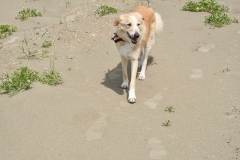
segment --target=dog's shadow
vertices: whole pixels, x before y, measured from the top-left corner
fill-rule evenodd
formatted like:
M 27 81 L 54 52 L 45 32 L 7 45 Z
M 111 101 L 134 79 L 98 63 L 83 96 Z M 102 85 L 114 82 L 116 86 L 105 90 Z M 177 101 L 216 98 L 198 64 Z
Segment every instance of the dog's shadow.
M 123 89 L 119 86 L 121 85 L 123 81 L 122 74 L 122 66 L 120 62 L 114 69 L 108 71 L 105 75 L 104 81 L 101 84 L 108 88 L 112 89 L 114 91 L 120 95 L 123 95 L 125 90 L 126 94 L 128 90 L 129 89 Z M 129 79 L 130 81 L 131 71 L 131 63 L 132 62 L 128 61 L 128 67 L 127 71 L 128 73 Z M 151 56 L 149 56 L 147 65 L 151 65 L 153 61 L 154 58 Z

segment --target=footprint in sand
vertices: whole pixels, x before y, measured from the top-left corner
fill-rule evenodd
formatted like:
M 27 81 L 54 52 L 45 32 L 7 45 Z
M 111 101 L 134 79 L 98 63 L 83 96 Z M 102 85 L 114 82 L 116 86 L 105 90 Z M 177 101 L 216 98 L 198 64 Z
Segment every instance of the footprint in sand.
M 216 46 L 213 44 L 207 44 L 205 45 L 204 45 L 198 48 L 197 50 L 203 52 L 210 52 L 208 51 Z
M 162 100 L 163 99 L 163 95 L 162 97 L 161 93 L 156 94 L 154 97 L 153 97 L 145 101 L 144 104 L 146 105 L 151 109 L 155 109 L 157 107 L 158 103 L 158 101 Z
M 190 76 L 191 79 L 198 79 L 203 77 L 203 74 L 201 69 L 194 69 L 193 68 L 192 73 Z
M 105 119 L 106 119 L 107 115 L 106 113 L 101 113 L 101 116 L 89 130 L 88 128 L 88 131 L 86 133 L 86 140 L 88 141 L 100 139 L 102 137 L 103 131 L 105 127 L 106 125 L 107 127 L 107 123 Z
M 149 155 L 151 158 L 152 159 L 156 160 L 160 160 L 167 156 L 167 152 L 164 148 L 164 147 L 161 142 L 160 140 L 155 137 L 151 138 L 148 141 L 149 146 L 151 149 Z

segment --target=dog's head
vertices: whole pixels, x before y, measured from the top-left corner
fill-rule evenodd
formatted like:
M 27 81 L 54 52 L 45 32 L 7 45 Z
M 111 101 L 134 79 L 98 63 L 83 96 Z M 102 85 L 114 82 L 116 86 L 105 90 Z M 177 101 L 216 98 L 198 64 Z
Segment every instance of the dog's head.
M 141 35 L 141 32 L 143 28 L 142 24 L 144 19 L 142 15 L 136 12 L 131 12 L 133 13 L 124 14 L 120 15 L 114 22 L 114 26 L 117 26 L 117 32 L 118 36 L 125 40 L 134 43 L 132 44 L 136 44 Z

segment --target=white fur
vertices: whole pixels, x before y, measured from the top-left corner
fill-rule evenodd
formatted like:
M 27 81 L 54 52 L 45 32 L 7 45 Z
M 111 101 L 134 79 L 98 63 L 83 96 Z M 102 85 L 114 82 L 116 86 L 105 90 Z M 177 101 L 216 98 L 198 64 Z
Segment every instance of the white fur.
M 161 16 L 159 13 L 155 12 L 156 24 L 156 26 L 155 30 L 156 34 L 159 34 L 163 29 L 163 25 L 164 27 L 163 22 Z

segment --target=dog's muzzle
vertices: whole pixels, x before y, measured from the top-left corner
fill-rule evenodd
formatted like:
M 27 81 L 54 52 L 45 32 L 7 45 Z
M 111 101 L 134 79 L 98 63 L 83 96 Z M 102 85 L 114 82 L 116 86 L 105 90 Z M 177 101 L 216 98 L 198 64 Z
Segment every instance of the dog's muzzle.
M 138 32 L 135 32 L 133 36 L 132 36 L 127 32 L 128 35 L 131 40 L 132 43 L 135 44 L 136 44 L 138 39 L 140 36 Z

